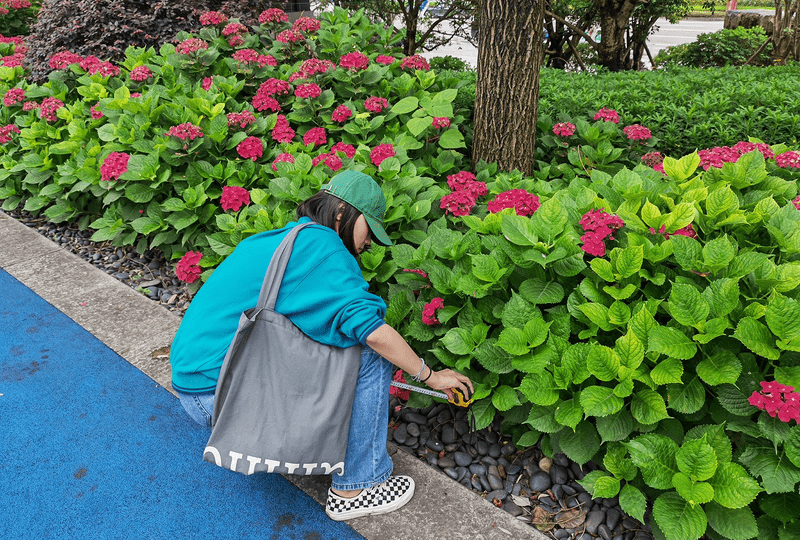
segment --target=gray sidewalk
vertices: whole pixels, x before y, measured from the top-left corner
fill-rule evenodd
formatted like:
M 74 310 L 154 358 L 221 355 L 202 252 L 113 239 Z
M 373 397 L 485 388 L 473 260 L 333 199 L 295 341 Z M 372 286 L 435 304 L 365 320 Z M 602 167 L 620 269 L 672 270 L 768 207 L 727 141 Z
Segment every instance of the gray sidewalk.
M 180 323 L 179 317 L 0 211 L 0 267 L 92 334 L 126 360 L 171 392 L 171 377 L 167 349 Z M 542 540 L 547 537 L 529 525 L 519 521 L 441 473 L 389 444 L 397 473 L 413 476 L 417 485 L 415 497 L 407 506 L 399 511 L 381 516 L 361 518 L 348 522 L 357 532 L 370 540 L 403 539 L 413 540 L 438 538 L 480 540 L 528 538 Z M 286 477 L 320 504 L 324 503 L 329 481 L 328 477 Z

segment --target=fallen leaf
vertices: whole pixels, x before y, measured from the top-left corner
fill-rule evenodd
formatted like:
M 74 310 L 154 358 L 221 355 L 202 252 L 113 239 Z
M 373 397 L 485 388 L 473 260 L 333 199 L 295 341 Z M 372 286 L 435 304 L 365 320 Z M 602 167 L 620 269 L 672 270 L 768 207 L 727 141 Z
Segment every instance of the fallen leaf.
M 527 497 L 523 497 L 511 494 L 512 501 L 518 506 L 521 507 L 527 507 L 531 506 L 531 501 Z
M 543 532 L 547 532 L 555 526 L 552 515 L 543 508 L 539 506 L 536 506 L 533 511 L 532 524 L 538 529 Z
M 583 524 L 586 518 L 586 512 L 577 508 L 572 509 L 561 512 L 556 516 L 556 522 L 563 528 L 575 528 Z

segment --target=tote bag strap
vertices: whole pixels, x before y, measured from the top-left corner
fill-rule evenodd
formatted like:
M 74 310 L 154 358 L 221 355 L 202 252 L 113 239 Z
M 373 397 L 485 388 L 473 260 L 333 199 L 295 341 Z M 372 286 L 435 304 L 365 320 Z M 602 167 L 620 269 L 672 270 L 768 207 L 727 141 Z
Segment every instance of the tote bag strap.
M 309 225 L 315 224 L 315 222 L 311 222 L 298 225 L 291 229 L 275 251 L 273 255 L 264 278 L 256 308 L 256 314 L 266 308 L 270 311 L 274 311 L 275 306 L 282 281 L 288 261 L 293 249 L 293 245 L 299 231 Z

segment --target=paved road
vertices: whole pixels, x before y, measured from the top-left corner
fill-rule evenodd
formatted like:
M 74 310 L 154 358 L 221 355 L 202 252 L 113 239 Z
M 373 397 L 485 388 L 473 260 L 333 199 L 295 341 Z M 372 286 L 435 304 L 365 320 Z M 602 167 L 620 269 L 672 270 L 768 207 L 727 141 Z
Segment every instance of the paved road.
M 658 30 L 648 40 L 648 46 L 653 56 L 666 47 L 694 41 L 699 34 L 714 32 L 723 29 L 723 17 L 716 18 L 693 18 L 685 19 L 676 24 L 672 24 L 665 19 L 660 19 L 657 23 Z M 477 67 L 477 48 L 463 39 L 454 39 L 450 44 L 422 55 L 428 58 L 448 55 L 460 58 L 473 67 Z

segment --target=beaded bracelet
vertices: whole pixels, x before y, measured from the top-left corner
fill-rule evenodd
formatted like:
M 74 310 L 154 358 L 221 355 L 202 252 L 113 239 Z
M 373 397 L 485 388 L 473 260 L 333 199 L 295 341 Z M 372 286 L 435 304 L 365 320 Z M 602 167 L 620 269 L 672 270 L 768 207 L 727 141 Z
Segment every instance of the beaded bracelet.
M 412 379 L 417 382 L 420 382 L 420 378 L 424 371 L 426 364 L 424 359 L 420 358 L 421 362 L 422 360 L 422 365 L 420 371 L 414 376 L 412 376 Z

